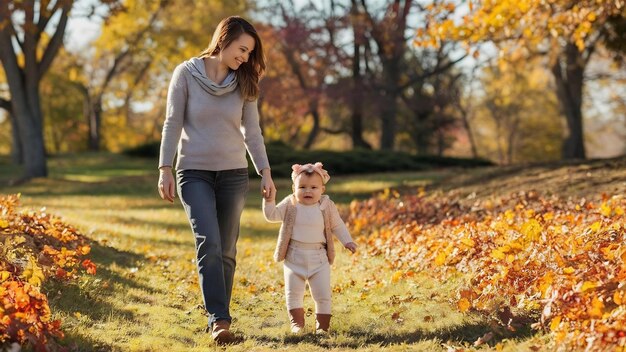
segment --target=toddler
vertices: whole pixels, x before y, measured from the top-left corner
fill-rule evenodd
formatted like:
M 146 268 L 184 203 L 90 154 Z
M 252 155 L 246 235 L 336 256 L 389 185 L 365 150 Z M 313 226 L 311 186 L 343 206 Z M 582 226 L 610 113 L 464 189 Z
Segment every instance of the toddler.
M 353 241 L 345 224 L 342 220 L 334 203 L 328 196 L 323 194 L 330 176 L 321 163 L 301 165 L 297 164 L 292 166 L 293 193 L 288 196 L 276 206 L 274 197 L 263 199 L 263 210 L 266 220 L 272 222 L 282 222 L 274 255 L 274 259 L 278 262 L 284 260 L 284 272 L 286 301 L 292 332 L 297 333 L 304 329 L 304 318 L 303 299 L 307 280 L 316 306 L 316 334 L 328 334 L 331 316 L 330 266 L 333 262 L 335 253 L 332 235 L 336 236 L 347 249 L 354 253 L 357 246 Z

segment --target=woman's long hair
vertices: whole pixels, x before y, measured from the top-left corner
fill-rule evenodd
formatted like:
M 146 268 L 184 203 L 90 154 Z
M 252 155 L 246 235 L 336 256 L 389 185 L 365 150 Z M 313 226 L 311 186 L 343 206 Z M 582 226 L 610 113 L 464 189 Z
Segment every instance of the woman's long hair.
M 255 47 L 250 53 L 248 61 L 241 64 L 236 71 L 236 75 L 241 94 L 247 100 L 254 100 L 258 98 L 259 94 L 259 81 L 264 72 L 266 67 L 264 54 L 261 41 L 255 29 L 249 22 L 238 16 L 231 16 L 222 20 L 218 25 L 213 35 L 209 45 L 198 57 L 203 58 L 218 55 L 222 49 L 226 48 L 235 40 L 245 33 L 251 36 L 255 41 Z

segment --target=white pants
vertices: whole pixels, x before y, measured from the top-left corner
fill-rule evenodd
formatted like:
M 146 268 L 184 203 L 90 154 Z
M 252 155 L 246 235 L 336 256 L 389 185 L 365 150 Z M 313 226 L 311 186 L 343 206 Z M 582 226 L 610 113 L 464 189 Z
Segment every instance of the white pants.
M 330 266 L 328 260 L 326 250 L 322 245 L 314 246 L 300 242 L 296 242 L 292 240 L 287 251 L 284 263 L 284 271 L 286 302 L 288 310 L 299 308 L 303 308 L 303 301 L 307 281 L 308 281 L 311 294 L 315 302 L 316 310 L 316 314 L 331 314 Z

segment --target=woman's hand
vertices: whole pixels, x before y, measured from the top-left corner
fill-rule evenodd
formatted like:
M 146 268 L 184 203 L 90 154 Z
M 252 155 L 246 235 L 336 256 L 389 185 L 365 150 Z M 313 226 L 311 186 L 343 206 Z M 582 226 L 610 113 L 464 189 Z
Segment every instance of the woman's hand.
M 275 201 L 276 193 L 276 189 L 273 181 L 271 176 L 271 172 L 269 168 L 264 168 L 266 169 L 261 170 L 262 179 L 261 184 L 261 194 L 263 198 L 267 201 Z
M 175 196 L 175 183 L 174 178 L 172 174 L 171 167 L 165 166 L 159 169 L 158 191 L 161 198 L 170 202 L 173 203 Z

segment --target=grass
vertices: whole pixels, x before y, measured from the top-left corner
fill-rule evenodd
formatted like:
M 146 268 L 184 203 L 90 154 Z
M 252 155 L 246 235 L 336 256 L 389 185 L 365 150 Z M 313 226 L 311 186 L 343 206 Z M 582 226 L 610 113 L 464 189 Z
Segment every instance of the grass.
M 161 200 L 156 193 L 156 161 L 106 154 L 84 154 L 50 159 L 50 177 L 14 187 L 4 186 L 9 178 L 18 176 L 20 169 L 5 167 L 7 160 L 0 160 L 0 194 L 22 193 L 22 207 L 37 209 L 42 207 L 77 227 L 93 241 L 91 257 L 98 267 L 97 276 L 83 276 L 78 283 L 67 285 L 51 282 L 45 284 L 55 319 L 61 318 L 66 336 L 62 343 L 75 351 L 197 351 L 220 350 L 204 331 L 206 323 L 197 281 L 192 235 L 183 210 L 178 201 L 172 205 Z M 368 256 L 363 248 L 355 255 L 340 249 L 332 271 L 333 301 L 332 335 L 324 339 L 309 333 L 298 336 L 289 335 L 283 292 L 282 265 L 271 260 L 279 225 L 265 223 L 260 210 L 259 179 L 251 179 L 251 188 L 243 217 L 232 306 L 233 330 L 244 337 L 244 342 L 226 349 L 232 351 L 292 350 L 297 351 L 347 350 L 380 351 L 447 351 L 449 346 L 470 348 L 475 340 L 492 329 L 480 317 L 459 313 L 454 307 L 454 289 L 461 281 L 434 282 L 425 275 L 417 275 L 414 279 L 391 283 L 393 273 L 380 258 Z M 336 202 L 344 206 L 354 199 L 364 199 L 388 187 L 404 188 L 428 185 L 456 176 L 458 169 L 427 172 L 376 174 L 332 178 L 326 191 Z M 522 334 L 501 341 L 504 351 L 530 350 L 545 343 L 545 337 Z M 308 294 L 305 300 L 308 332 L 313 328 L 313 302 Z M 278 179 L 279 198 L 290 193 L 290 180 Z

